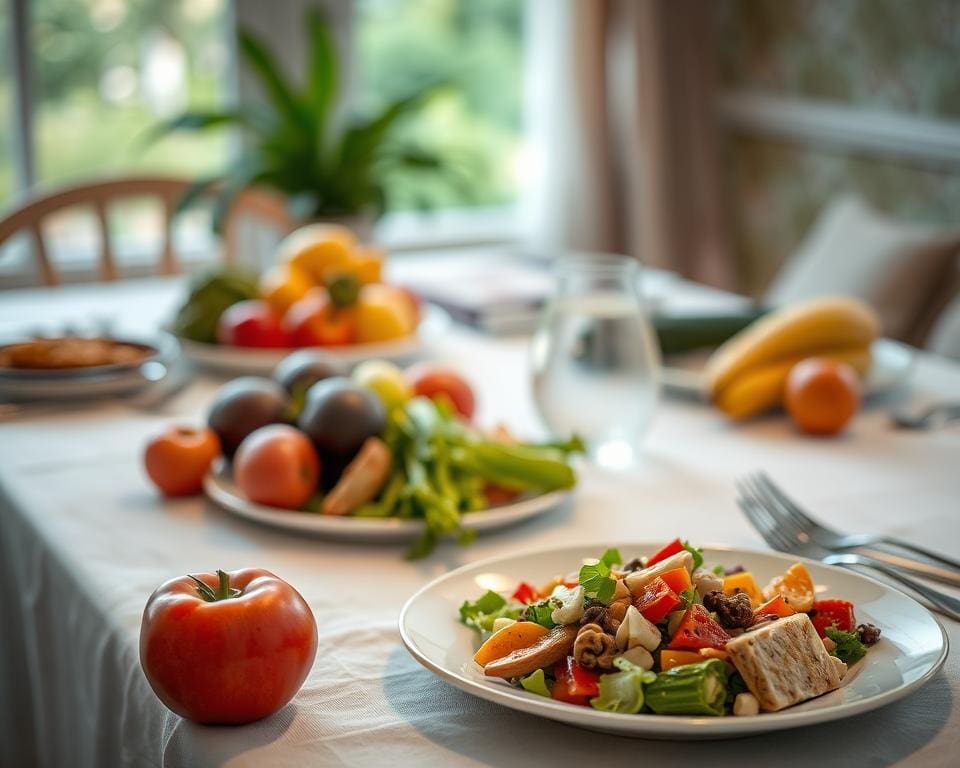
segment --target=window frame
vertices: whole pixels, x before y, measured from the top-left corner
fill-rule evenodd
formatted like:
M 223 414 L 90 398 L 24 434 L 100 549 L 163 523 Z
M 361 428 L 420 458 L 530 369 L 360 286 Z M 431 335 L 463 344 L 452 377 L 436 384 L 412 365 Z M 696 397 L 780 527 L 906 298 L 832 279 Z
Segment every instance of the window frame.
M 473 208 L 440 209 L 429 214 L 405 211 L 388 213 L 378 222 L 375 230 L 378 241 L 392 250 L 407 251 L 437 250 L 480 245 L 517 245 L 520 240 L 520 200 L 511 205 Z M 247 94 L 253 86 L 239 66 L 236 48 L 237 30 L 241 26 L 254 28 L 270 42 L 283 42 L 275 47 L 282 64 L 296 65 L 303 53 L 301 46 L 291 44 L 290 24 L 298 25 L 307 6 L 319 5 L 327 13 L 347 64 L 344 68 L 344 90 L 348 93 L 359 86 L 352 55 L 354 7 L 352 3 L 335 0 L 285 0 L 283 4 L 265 3 L 260 0 L 234 0 L 228 6 L 225 21 L 231 55 L 228 98 L 235 100 Z M 15 120 L 13 143 L 16 171 L 12 199 L 14 203 L 27 197 L 38 188 L 36 172 L 35 94 L 32 71 L 29 0 L 8 0 L 10 24 L 8 31 L 14 90 Z M 242 151 L 239 142 L 234 142 L 230 152 Z

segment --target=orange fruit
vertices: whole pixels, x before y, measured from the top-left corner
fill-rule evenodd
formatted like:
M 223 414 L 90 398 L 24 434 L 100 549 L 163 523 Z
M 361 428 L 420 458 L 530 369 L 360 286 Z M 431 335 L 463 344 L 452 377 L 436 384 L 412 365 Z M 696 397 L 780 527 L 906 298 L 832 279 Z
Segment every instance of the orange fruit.
M 841 432 L 859 408 L 861 398 L 859 381 L 855 370 L 847 364 L 824 358 L 810 358 L 800 362 L 791 369 L 786 382 L 785 407 L 794 422 L 802 431 L 816 435 L 832 435 Z
M 793 610 L 797 612 L 806 612 L 812 609 L 815 597 L 814 586 L 811 576 L 802 563 L 795 563 L 782 575 L 774 578 L 763 590 L 763 596 L 769 600 L 778 595 L 782 595 Z
M 295 303 L 301 299 L 314 285 L 312 279 L 303 271 L 288 264 L 277 264 L 262 275 L 259 285 L 260 296 L 277 312 L 282 315 Z
M 289 235 L 282 241 L 278 249 L 278 261 L 290 264 L 308 274 L 314 282 L 322 284 L 328 272 L 332 270 L 346 271 L 346 267 L 353 261 L 353 251 L 357 244 L 354 234 L 345 227 L 329 224 L 314 224 L 302 227 Z

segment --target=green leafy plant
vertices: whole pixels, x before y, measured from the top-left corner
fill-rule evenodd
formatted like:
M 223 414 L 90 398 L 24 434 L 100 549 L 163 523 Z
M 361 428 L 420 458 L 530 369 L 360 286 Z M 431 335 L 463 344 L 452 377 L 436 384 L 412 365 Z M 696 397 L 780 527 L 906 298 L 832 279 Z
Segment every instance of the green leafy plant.
M 149 136 L 151 141 L 175 131 L 202 131 L 236 127 L 248 138 L 243 153 L 221 174 L 199 179 L 188 190 L 178 206 L 181 210 L 195 203 L 201 196 L 215 189 L 217 193 L 213 211 L 214 230 L 219 231 L 232 201 L 243 189 L 256 185 L 269 186 L 288 197 L 293 215 L 303 219 L 350 216 L 364 214 L 380 215 L 386 207 L 388 178 L 398 171 L 411 170 L 442 175 L 453 183 L 458 183 L 454 169 L 438 152 L 400 139 L 397 129 L 400 121 L 415 114 L 443 84 L 435 82 L 387 105 L 375 115 L 340 119 L 337 112 L 338 66 L 337 52 L 327 24 L 321 13 L 313 8 L 306 16 L 309 48 L 306 83 L 299 87 L 286 77 L 268 48 L 249 31 L 241 30 L 238 39 L 241 56 L 262 87 L 266 103 L 250 103 L 222 111 L 188 111 L 157 126 Z

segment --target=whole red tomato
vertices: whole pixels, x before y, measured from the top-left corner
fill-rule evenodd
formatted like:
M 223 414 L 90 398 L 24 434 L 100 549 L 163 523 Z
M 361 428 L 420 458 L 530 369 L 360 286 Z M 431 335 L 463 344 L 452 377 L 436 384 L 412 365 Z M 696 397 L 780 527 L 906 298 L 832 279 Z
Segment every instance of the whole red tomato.
M 152 481 L 166 496 L 185 496 L 199 494 L 202 489 L 203 479 L 213 462 L 221 453 L 219 438 L 212 430 L 178 426 L 169 429 L 151 440 L 147 445 L 144 456 L 145 470 Z
M 312 442 L 303 432 L 289 425 L 275 424 L 262 427 L 251 433 L 241 442 L 233 461 L 234 479 L 246 497 L 256 503 L 288 509 L 301 509 L 316 491 L 320 468 L 319 458 Z
M 468 420 L 472 418 L 475 410 L 475 399 L 473 391 L 465 379 L 457 373 L 449 369 L 435 366 L 429 363 L 420 363 L 409 368 L 405 375 L 415 395 L 427 397 L 435 400 L 441 396 L 447 396 L 456 411 Z
M 221 316 L 218 322 L 217 339 L 222 344 L 246 347 L 269 348 L 283 348 L 291 346 L 291 339 L 283 325 L 281 318 L 265 301 L 249 300 L 236 303 L 227 309 Z
M 227 573 L 222 571 L 172 579 L 161 586 L 150 596 L 143 614 L 140 637 L 140 661 L 148 681 L 160 700 L 174 712 L 194 722 L 212 724 L 240 724 L 255 721 L 276 712 L 293 698 L 311 669 L 317 647 L 317 630 L 312 611 L 296 589 L 264 569 L 244 569 Z
M 284 325 L 295 347 L 338 346 L 354 344 L 357 340 L 356 310 L 351 307 L 338 308 L 330 299 L 325 288 L 314 288 L 300 300 L 291 306 L 284 318 Z

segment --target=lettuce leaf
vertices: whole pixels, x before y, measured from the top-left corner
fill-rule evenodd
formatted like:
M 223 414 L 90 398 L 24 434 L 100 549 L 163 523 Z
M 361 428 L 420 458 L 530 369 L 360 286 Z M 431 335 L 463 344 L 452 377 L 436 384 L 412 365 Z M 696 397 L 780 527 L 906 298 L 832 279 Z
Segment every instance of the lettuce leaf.
M 622 671 L 615 673 L 602 675 L 599 680 L 599 696 L 590 700 L 591 706 L 603 711 L 632 714 L 638 713 L 644 705 L 644 695 L 643 686 L 656 680 L 656 674 L 646 671 L 619 656 L 614 661 L 614 665 Z
M 835 656 L 848 665 L 854 664 L 865 656 L 867 652 L 867 648 L 860 640 L 856 633 L 839 630 L 832 626 L 825 628 L 826 636 L 836 643 L 836 648 L 829 653 Z
M 546 682 L 545 674 L 543 669 L 539 669 L 529 675 L 519 679 L 520 685 L 529 692 L 550 698 L 551 694 Z
M 494 591 L 488 591 L 473 603 L 466 601 L 462 604 L 459 610 L 461 622 L 482 632 L 492 632 L 494 620 L 501 617 L 517 619 L 524 608 L 523 604 L 515 601 L 509 601 Z

